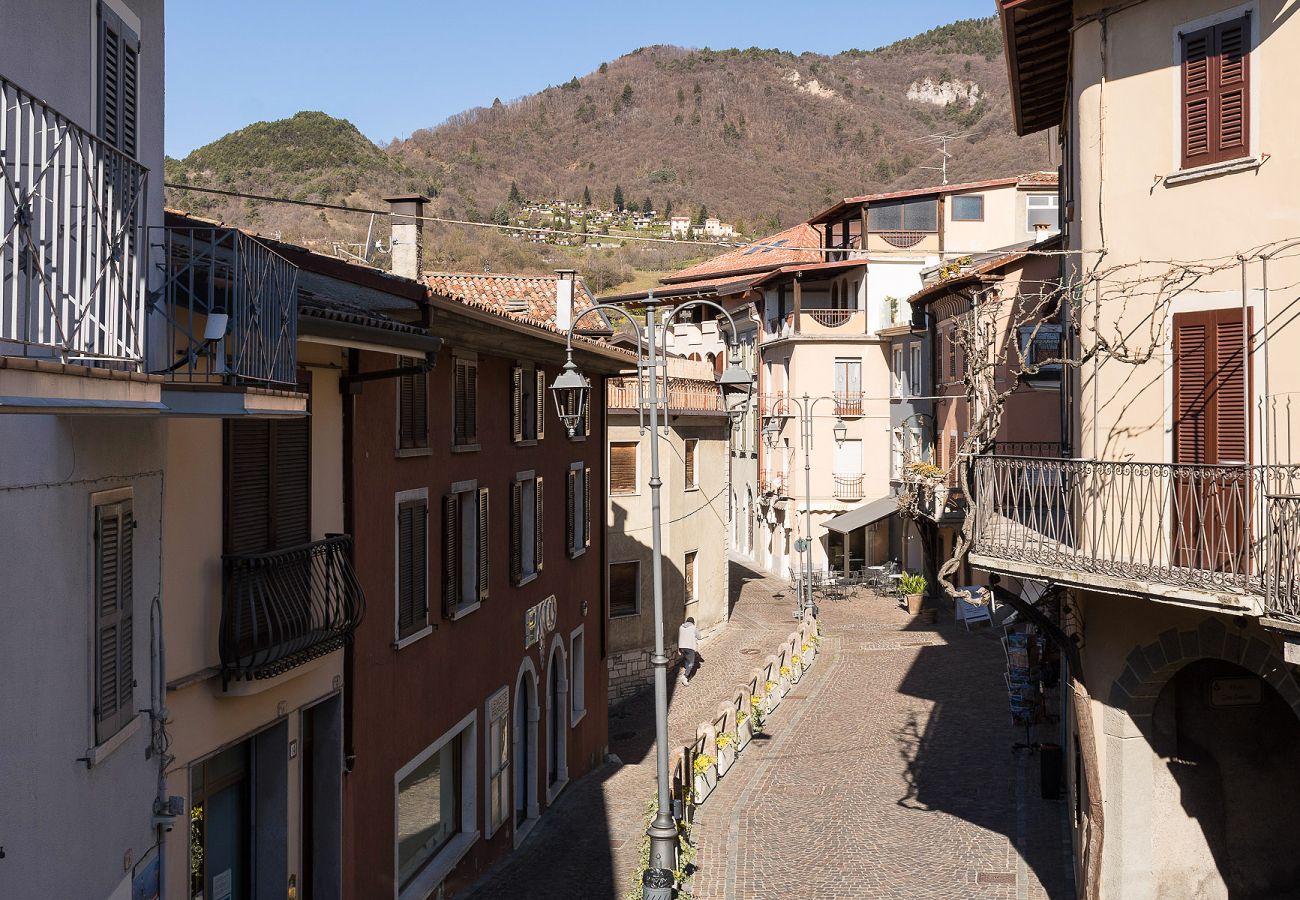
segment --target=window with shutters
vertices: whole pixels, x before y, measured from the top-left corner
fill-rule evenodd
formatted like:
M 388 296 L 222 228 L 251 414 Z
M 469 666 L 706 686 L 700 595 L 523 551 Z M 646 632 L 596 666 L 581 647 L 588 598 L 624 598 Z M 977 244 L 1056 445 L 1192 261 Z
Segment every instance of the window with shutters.
M 443 499 L 443 616 L 452 620 L 475 609 L 488 598 L 489 568 L 489 490 L 477 486 L 477 482 L 458 482 Z
M 635 615 L 639 613 L 640 561 L 612 562 L 609 567 L 609 616 L 613 618 Z
M 224 553 L 231 555 L 249 555 L 296 546 L 310 542 L 311 447 L 309 418 L 296 418 L 275 421 L 255 419 L 225 421 L 225 458 L 226 472 Z
M 427 372 L 400 376 L 398 380 L 398 451 L 427 451 L 429 447 L 428 382 Z
M 132 27 L 128 25 L 107 5 L 100 3 L 98 7 L 99 57 L 98 110 L 99 134 L 108 143 L 132 158 L 138 155 L 139 123 L 138 119 L 140 39 Z
M 544 438 L 545 407 L 546 397 L 545 374 L 542 369 L 529 366 L 514 366 L 512 373 L 511 431 L 514 443 L 533 442 Z
M 511 484 L 510 505 L 511 553 L 510 563 L 512 584 L 518 586 L 533 580 L 543 567 L 543 499 L 544 479 L 536 476 L 532 471 L 517 473 Z
M 95 621 L 93 714 L 96 744 L 102 744 L 125 726 L 135 716 L 134 685 L 134 625 L 133 546 L 134 524 L 130 497 L 112 502 L 102 502 L 94 505 L 94 599 Z M 121 496 L 121 492 L 109 492 L 108 497 Z
M 453 443 L 456 448 L 468 450 L 478 448 L 477 414 L 477 376 L 478 364 L 476 359 L 465 357 L 455 357 L 454 362 L 453 385 Z
M 1250 91 L 1251 87 L 1250 56 L 1251 31 L 1249 15 L 1224 22 L 1180 33 L 1181 54 L 1181 104 L 1182 122 L 1181 153 L 1182 167 L 1186 169 L 1250 157 Z
M 914 396 L 924 396 L 925 390 L 921 360 L 921 346 L 918 342 L 910 345 L 910 366 L 908 376 L 909 393 Z
M 614 442 L 610 444 L 609 466 L 611 495 L 633 495 L 639 493 L 638 470 L 639 442 Z
M 591 523 L 590 468 L 580 463 L 573 463 L 567 473 L 566 544 L 570 558 L 580 556 L 591 543 Z
M 395 644 L 398 648 L 431 631 L 428 607 L 428 500 L 426 488 L 398 493 L 396 498 L 395 545 Z
M 698 490 L 699 486 L 697 474 L 699 440 L 694 438 L 684 440 L 684 489 L 688 491 Z
M 688 606 L 696 602 L 698 598 L 697 561 L 698 551 L 689 551 L 685 553 L 683 564 L 684 580 L 684 604 Z

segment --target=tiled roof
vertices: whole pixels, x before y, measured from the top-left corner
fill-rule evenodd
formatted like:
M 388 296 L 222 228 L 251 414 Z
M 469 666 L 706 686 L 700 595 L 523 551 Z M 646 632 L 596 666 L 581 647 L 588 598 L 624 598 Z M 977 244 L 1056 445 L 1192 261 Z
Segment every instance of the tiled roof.
M 1020 176 L 1018 184 L 1022 186 L 1046 186 L 1054 187 L 1058 185 L 1059 177 L 1057 170 L 1045 170 L 1032 173 L 1028 173 Z
M 1049 253 L 1059 251 L 1063 240 L 1059 234 L 1040 242 L 1027 242 L 990 252 L 974 259 L 967 265 L 947 277 L 939 277 L 927 283 L 907 299 L 910 304 L 926 304 L 959 285 L 979 280 L 1025 258 L 1035 252 Z M 940 267 L 935 274 L 941 274 L 944 268 Z
M 1016 185 L 1033 186 L 1054 186 L 1057 182 L 1056 172 L 1036 172 L 1024 175 L 983 181 L 932 186 L 844 198 L 811 218 L 810 222 L 820 222 L 848 207 L 862 204 L 929 195 L 951 194 L 983 189 Z
M 300 289 L 298 293 L 298 314 L 316 318 L 381 329 L 397 333 L 423 336 L 429 334 L 426 330 L 397 320 L 376 311 L 357 305 Z
M 778 233 L 730 250 L 706 261 L 676 272 L 661 280 L 665 284 L 675 284 L 729 273 L 734 274 L 759 271 L 795 263 L 820 261 L 821 253 L 815 249 L 821 246 L 821 234 L 817 229 L 805 222 Z
M 425 281 L 434 294 L 508 315 L 518 320 L 556 331 L 556 301 L 558 276 L 533 276 L 479 273 L 425 272 Z M 581 279 L 575 279 L 574 317 L 594 305 L 594 298 Z

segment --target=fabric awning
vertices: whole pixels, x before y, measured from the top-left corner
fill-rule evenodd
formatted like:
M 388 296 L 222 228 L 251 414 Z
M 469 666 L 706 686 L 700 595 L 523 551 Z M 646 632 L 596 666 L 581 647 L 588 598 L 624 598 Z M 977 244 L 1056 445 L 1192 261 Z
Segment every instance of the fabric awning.
M 822 525 L 828 530 L 846 534 L 885 518 L 897 511 L 897 500 L 892 495 L 867 502 L 834 517 Z

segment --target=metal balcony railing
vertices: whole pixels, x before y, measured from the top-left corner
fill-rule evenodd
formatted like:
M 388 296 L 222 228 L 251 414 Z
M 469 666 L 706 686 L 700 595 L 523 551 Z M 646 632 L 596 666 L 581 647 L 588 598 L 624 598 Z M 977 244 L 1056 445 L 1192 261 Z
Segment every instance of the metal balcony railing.
M 337 535 L 324 540 L 266 553 L 225 557 L 225 585 L 219 640 L 223 687 L 233 680 L 253 680 L 272 677 L 339 648 L 351 638 L 364 613 L 364 596 L 349 559 L 351 536 Z
M 844 417 L 864 416 L 864 395 L 862 391 L 852 392 L 835 393 L 833 396 L 836 415 Z
M 702 379 L 668 378 L 668 410 L 674 413 L 726 413 L 726 407 L 721 393 L 716 383 Z M 607 379 L 607 407 L 612 410 L 634 410 L 639 408 L 643 398 L 648 392 L 648 382 L 640 386 L 637 375 Z
M 759 414 L 761 418 L 772 417 L 792 417 L 798 414 L 798 407 L 782 392 L 760 395 L 758 399 L 759 405 Z
M 1060 459 L 1062 446 L 1060 442 L 1040 441 L 997 441 L 991 448 L 992 455 L 1007 457 L 1026 457 Z
M 144 356 L 142 327 L 145 303 L 144 233 L 147 168 L 86 130 L 8 80 L 0 76 L 0 353 L 51 358 L 82 364 L 115 363 L 138 369 Z
M 836 328 L 844 325 L 851 321 L 858 311 L 854 309 L 806 309 L 801 312 L 818 324 L 826 328 Z
M 787 475 L 781 471 L 765 474 L 759 474 L 758 485 L 760 494 L 778 497 L 789 497 Z
M 1268 615 L 1300 624 L 1300 495 L 1286 494 L 1267 498 L 1266 503 L 1268 521 L 1266 535 L 1266 608 Z
M 1287 551 L 1295 536 L 1284 531 L 1291 511 L 1281 496 L 1294 494 L 1300 485 L 1300 466 L 1184 465 L 1128 462 L 998 457 L 975 459 L 976 511 L 975 554 L 1130 582 L 1167 585 L 1210 591 L 1262 595 L 1269 584 L 1287 582 Z M 1278 586 L 1278 594 L 1297 600 L 1294 590 Z
M 854 501 L 863 499 L 864 493 L 864 476 L 860 475 L 855 476 L 835 475 L 834 482 L 835 498 L 842 500 Z
M 162 271 L 162 282 L 151 301 L 151 307 L 163 313 L 168 323 L 161 354 L 153 354 L 154 368 L 174 381 L 205 384 L 270 386 L 286 388 L 296 385 L 297 267 L 256 239 L 236 229 L 212 227 L 170 227 L 150 229 L 155 265 Z

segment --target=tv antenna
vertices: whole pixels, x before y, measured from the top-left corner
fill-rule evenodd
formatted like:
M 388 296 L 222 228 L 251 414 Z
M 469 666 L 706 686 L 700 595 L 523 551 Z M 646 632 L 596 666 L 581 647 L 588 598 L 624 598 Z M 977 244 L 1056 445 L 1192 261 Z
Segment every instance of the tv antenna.
M 947 185 L 949 181 L 948 176 L 948 161 L 954 158 L 953 154 L 948 151 L 948 143 L 967 136 L 964 132 L 963 134 L 933 134 L 913 141 L 934 148 L 941 154 L 941 164 L 937 166 L 918 166 L 919 169 L 925 170 L 938 171 L 942 173 L 942 184 Z

